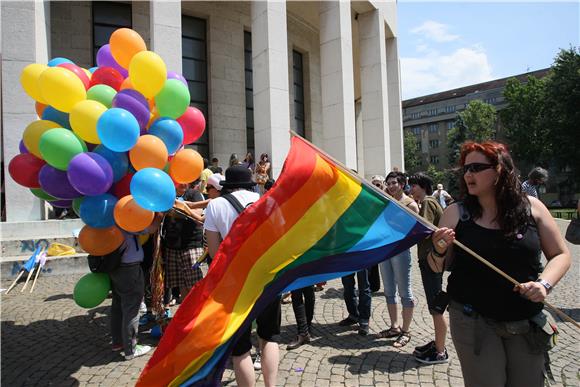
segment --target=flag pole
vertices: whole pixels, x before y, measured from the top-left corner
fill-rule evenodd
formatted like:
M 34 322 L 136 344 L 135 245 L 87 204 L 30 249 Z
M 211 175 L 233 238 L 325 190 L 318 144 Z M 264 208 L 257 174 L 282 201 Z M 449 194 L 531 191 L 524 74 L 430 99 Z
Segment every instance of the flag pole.
M 373 184 L 369 184 L 366 180 L 339 161 L 294 131 L 293 130 L 289 130 L 292 137 L 299 137 L 314 149 L 326 158 L 335 164 L 343 171 L 362 184 L 372 189 L 377 193 L 388 198 L 392 202 L 412 216 L 428 228 L 434 231 L 438 230 L 438 227 L 433 224 L 408 208 L 399 204 L 397 200 L 387 193 L 374 186 Z M 454 238 L 453 243 L 464 250 L 494 271 L 515 285 L 521 285 L 518 281 L 466 246 Z M 542 301 L 544 305 L 563 319 L 571 323 L 579 329 L 580 329 L 580 325 L 574 320 L 563 312 L 546 301 Z
M 8 294 L 14 287 L 17 283 L 20 278 L 23 274 L 24 273 L 24 269 L 21 269 L 17 276 L 11 285 L 7 290 L 5 293 L 6 294 Z
M 23 293 L 27 286 L 29 281 L 32 276 L 33 272 L 34 274 L 34 270 L 36 266 L 36 264 L 30 271 L 28 274 L 27 278 L 23 287 L 21 290 L 21 293 Z
M 40 253 L 40 259 L 35 277 L 32 283 L 32 285 L 29 293 L 32 293 L 34 289 L 36 283 L 40 272 L 46 261 L 46 258 L 45 249 L 43 248 Z M 44 253 L 44 257 L 43 255 Z

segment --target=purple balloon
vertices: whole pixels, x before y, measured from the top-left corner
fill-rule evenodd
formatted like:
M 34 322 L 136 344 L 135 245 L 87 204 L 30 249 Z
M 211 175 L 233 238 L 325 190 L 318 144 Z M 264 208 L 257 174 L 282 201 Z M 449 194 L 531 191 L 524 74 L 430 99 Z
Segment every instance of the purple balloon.
M 39 182 L 42 189 L 50 195 L 59 199 L 73 199 L 82 196 L 70 183 L 67 176 L 67 172 L 58 170 L 47 164 L 40 169 L 39 176 Z
M 111 67 L 115 69 L 125 78 L 128 76 L 128 71 L 118 64 L 112 55 L 109 43 L 100 48 L 97 54 L 97 58 L 96 59 L 98 67 Z
M 167 74 L 167 79 L 175 79 L 180 81 L 183 82 L 186 87 L 188 86 L 187 81 L 181 74 L 172 71 L 168 71 Z
M 49 202 L 53 207 L 64 208 L 70 208 L 72 205 L 73 200 L 67 199 L 69 200 L 61 200 L 49 201 Z
M 20 154 L 24 154 L 29 153 L 29 152 L 26 146 L 25 145 L 23 140 L 21 138 L 19 145 L 19 150 Z
M 67 171 L 68 180 L 75 190 L 84 195 L 91 196 L 99 195 L 108 191 L 113 182 L 113 172 L 112 168 L 106 159 L 99 154 L 91 152 L 77 154 L 70 162 Z
M 137 91 L 132 89 L 125 89 L 118 92 L 115 96 L 112 102 L 112 107 L 121 108 L 130 112 L 137 120 L 141 129 L 144 129 L 149 121 L 150 117 L 149 104 L 143 95 Z

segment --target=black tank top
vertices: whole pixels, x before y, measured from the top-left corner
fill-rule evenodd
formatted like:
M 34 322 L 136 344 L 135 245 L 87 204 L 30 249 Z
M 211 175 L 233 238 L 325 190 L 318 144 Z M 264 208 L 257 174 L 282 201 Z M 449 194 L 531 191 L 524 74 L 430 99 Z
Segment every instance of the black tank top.
M 513 290 L 514 285 L 459 247 L 454 247 L 455 258 L 451 275 L 449 276 L 447 290 L 451 298 L 459 303 L 472 305 L 473 309 L 483 316 L 500 321 L 511 321 L 527 319 L 540 312 L 543 307 L 543 303 L 534 303 L 522 297 Z M 464 244 L 521 283 L 536 280 L 542 269 L 540 258 L 540 243 L 537 227 L 532 218 L 528 223 L 514 238 L 507 238 L 501 230 L 488 229 L 478 225 L 468 216 L 462 216 L 456 228 L 456 239 Z

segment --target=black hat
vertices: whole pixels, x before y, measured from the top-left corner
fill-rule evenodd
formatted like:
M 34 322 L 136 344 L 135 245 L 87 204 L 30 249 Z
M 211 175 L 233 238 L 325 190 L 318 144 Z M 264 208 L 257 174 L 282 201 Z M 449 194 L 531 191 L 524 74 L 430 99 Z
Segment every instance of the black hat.
M 225 174 L 226 179 L 221 181 L 222 188 L 226 189 L 243 188 L 251 188 L 257 184 L 252 180 L 252 172 L 247 168 L 241 165 L 235 165 L 226 169 Z

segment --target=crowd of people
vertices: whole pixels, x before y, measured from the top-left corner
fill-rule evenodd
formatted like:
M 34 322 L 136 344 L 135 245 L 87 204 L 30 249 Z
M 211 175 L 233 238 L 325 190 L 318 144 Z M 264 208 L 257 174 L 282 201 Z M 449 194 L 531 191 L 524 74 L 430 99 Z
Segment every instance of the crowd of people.
M 372 177 L 370 182 L 412 213 L 437 227 L 435 232 L 417 245 L 418 262 L 414 262 L 408 249 L 384 260 L 379 266 L 390 324 L 389 328 L 379 333 L 380 338 L 390 339 L 392 347 L 403 348 L 411 341 L 413 329 L 413 313 L 417 303 L 411 284 L 411 271 L 418 265 L 427 304 L 433 321 L 433 340 L 414 348 L 413 355 L 417 361 L 428 364 L 444 363 L 450 360 L 446 346 L 448 323 L 444 313 L 448 310 L 451 337 L 462 368 L 465 384 L 469 386 L 490 385 L 541 386 L 543 382 L 545 348 L 529 337 L 538 334 L 537 320 L 542 313 L 542 302 L 567 271 L 571 262 L 570 254 L 549 211 L 521 182 L 507 149 L 498 142 L 472 143 L 462 145 L 459 167 L 461 192 L 457 200 L 423 172 L 409 176 L 397 170 Z M 161 244 L 165 276 L 165 305 L 168 309 L 176 299 L 178 303 L 203 276 L 199 263 L 204 260 L 209 264 L 238 215 L 272 186 L 268 154 L 262 154 L 257 162 L 249 152 L 242 161 L 233 153 L 224 175 L 216 159 L 206 160 L 199 182 L 177 186 L 176 211 L 171 211 L 162 218 Z M 282 294 L 257 317 L 258 356 L 253 362 L 250 327 L 232 347 L 232 360 L 238 386 L 253 386 L 255 379 L 254 369 L 261 369 L 266 386 L 276 385 L 279 353 L 276 337 L 280 332 Z M 114 300 L 126 298 L 128 280 L 144 289 L 131 293 L 131 311 L 126 311 L 124 302 L 114 302 L 113 325 L 113 350 L 124 350 L 127 359 L 147 353 L 149 347 L 136 345 L 136 327 L 138 315 L 134 305 L 139 296 L 148 302 L 147 279 L 135 269 L 142 266 L 146 278 L 151 264 L 131 235 L 127 252 L 132 257 L 112 277 Z M 361 336 L 369 335 L 372 294 L 379 286 L 371 286 L 373 267 L 342 277 L 346 317 L 336 323 L 340 326 L 355 326 Z M 316 304 L 315 290 L 321 289 L 323 284 L 293 290 L 290 296 L 296 323 L 296 336 L 287 346 L 288 351 L 309 343 Z M 515 287 L 461 249 L 454 246 L 454 239 L 465 244 L 519 282 Z M 154 319 L 149 311 L 138 322 L 145 325 Z M 445 291 L 443 276 L 445 269 L 451 271 Z M 548 260 L 544 267 L 540 262 L 541 252 Z

